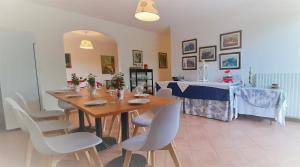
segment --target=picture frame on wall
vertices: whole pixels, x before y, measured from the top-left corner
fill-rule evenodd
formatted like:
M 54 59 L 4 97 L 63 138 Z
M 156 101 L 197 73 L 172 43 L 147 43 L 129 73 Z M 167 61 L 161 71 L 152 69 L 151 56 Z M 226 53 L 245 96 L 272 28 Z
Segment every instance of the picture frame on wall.
M 182 41 L 182 53 L 183 55 L 188 54 L 197 53 L 197 39 L 192 39 L 188 40 Z
M 65 53 L 65 60 L 66 68 L 72 68 L 71 54 L 69 53 Z
M 182 57 L 182 70 L 197 70 L 197 56 L 189 56 L 187 57 Z
M 101 55 L 101 64 L 102 74 L 115 74 L 115 61 L 114 56 L 109 56 Z
M 227 53 L 219 54 L 219 66 L 220 70 L 233 69 L 240 69 L 241 67 L 241 53 L 239 52 L 234 52 L 230 53 Z
M 132 51 L 133 59 L 133 65 L 137 67 L 142 67 L 143 65 L 143 51 L 139 50 L 134 50 Z
M 199 61 L 205 60 L 207 62 L 211 61 L 215 61 L 217 60 L 216 56 L 217 58 L 217 47 L 215 44 L 214 46 L 210 46 L 202 47 L 199 48 Z
M 168 68 L 167 53 L 159 52 L 158 56 L 159 58 L 159 68 Z
M 220 37 L 220 50 L 227 50 L 234 49 L 238 49 L 242 47 L 242 31 L 240 30 L 241 31 L 237 31 L 221 34 Z

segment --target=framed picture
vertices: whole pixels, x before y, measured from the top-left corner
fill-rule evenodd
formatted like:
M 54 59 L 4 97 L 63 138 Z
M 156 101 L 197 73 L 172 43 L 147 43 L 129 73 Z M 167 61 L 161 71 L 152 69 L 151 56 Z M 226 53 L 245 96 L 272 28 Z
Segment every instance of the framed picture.
M 217 47 L 218 46 L 208 46 L 206 47 L 200 47 L 199 50 L 199 61 L 203 60 L 208 61 L 216 61 Z
M 158 54 L 159 58 L 159 68 L 168 68 L 167 57 L 167 53 L 165 53 L 159 52 L 159 56 Z
M 114 74 L 115 72 L 115 63 L 114 56 L 107 56 L 101 55 L 101 62 L 102 74 Z
M 242 31 L 237 31 L 233 32 L 222 34 L 220 36 L 220 50 L 221 50 L 238 49 L 242 47 Z
M 220 70 L 231 69 L 240 69 L 241 65 L 241 55 L 240 57 L 241 53 L 239 52 L 234 52 L 232 53 L 228 53 L 220 54 L 219 60 L 219 64 Z
M 182 54 L 186 54 L 197 53 L 197 39 L 190 39 L 192 40 L 188 40 L 182 41 Z
M 143 65 L 143 51 L 139 50 L 134 50 L 132 51 L 133 57 L 133 65 L 138 67 L 142 67 Z
M 70 53 L 65 53 L 65 60 L 66 68 L 72 68 L 71 55 Z
M 189 56 L 187 57 L 182 57 L 182 70 L 197 70 L 197 56 Z

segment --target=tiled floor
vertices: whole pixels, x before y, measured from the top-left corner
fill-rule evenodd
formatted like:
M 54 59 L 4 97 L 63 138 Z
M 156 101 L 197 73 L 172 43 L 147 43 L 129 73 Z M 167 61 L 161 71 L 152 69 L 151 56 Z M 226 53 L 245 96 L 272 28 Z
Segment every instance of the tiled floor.
M 300 167 L 300 123 L 288 122 L 286 128 L 278 127 L 276 124 L 270 125 L 268 120 L 254 118 L 244 117 L 229 123 L 194 116 L 182 115 L 181 125 L 180 130 L 176 138 L 176 146 L 179 157 L 183 167 Z M 4 132 L 0 133 L 0 167 L 19 167 L 24 166 L 25 153 L 27 140 L 27 136 L 19 131 L 13 131 L 9 132 Z M 170 167 L 174 166 L 167 152 L 162 151 L 156 153 L 156 167 Z M 69 166 L 76 167 L 86 166 L 86 161 L 83 155 L 81 155 L 81 161 L 76 161 L 73 156 L 67 156 L 59 163 L 59 167 Z M 105 163 L 109 161 L 120 154 L 120 146 L 116 145 L 112 149 L 98 153 Z M 35 152 L 32 166 L 37 167 L 45 166 L 45 157 L 42 156 Z M 76 126 L 76 115 L 73 115 L 73 121 Z

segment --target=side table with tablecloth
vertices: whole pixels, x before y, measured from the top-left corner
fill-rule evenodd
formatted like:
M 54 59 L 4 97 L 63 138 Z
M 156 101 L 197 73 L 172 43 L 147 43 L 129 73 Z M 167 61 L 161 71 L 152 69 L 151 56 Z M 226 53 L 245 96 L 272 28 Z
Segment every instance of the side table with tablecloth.
M 271 118 L 278 122 L 280 125 L 285 126 L 285 112 L 287 105 L 283 91 L 279 89 L 267 89 L 263 88 L 247 87 L 241 87 L 235 90 L 236 98 L 236 105 L 237 113 L 239 114 L 246 115 L 250 115 L 268 118 Z

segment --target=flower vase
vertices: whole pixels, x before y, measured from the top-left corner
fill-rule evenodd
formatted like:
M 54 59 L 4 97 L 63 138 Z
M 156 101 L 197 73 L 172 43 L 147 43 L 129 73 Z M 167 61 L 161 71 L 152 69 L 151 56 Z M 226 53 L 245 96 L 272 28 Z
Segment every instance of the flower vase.
M 122 89 L 120 90 L 119 88 L 117 91 L 117 96 L 119 100 L 123 100 L 124 98 L 124 92 L 126 92 Z
M 89 89 L 89 93 L 91 97 L 95 97 L 96 95 L 96 87 L 94 86 L 95 87 L 90 87 Z
M 74 88 L 74 89 L 76 93 L 80 93 L 80 86 L 79 85 L 75 85 Z

